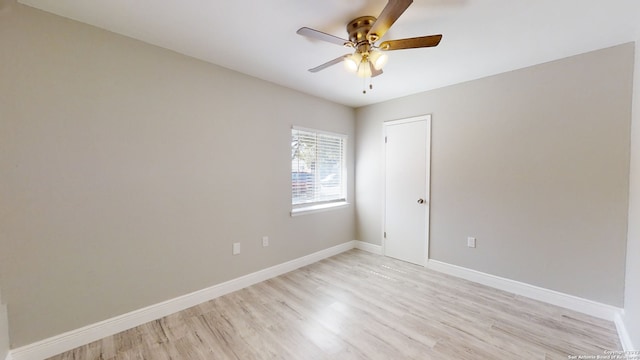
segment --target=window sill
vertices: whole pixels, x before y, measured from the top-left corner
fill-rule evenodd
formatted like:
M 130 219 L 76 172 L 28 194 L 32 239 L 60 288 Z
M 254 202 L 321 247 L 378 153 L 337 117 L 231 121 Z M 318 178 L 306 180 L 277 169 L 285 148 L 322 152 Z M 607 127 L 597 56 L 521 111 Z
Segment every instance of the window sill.
M 340 209 L 348 207 L 351 204 L 347 202 L 337 202 L 333 203 L 317 205 L 311 205 L 303 207 L 292 209 L 290 213 L 291 217 L 293 217 L 310 214 Z

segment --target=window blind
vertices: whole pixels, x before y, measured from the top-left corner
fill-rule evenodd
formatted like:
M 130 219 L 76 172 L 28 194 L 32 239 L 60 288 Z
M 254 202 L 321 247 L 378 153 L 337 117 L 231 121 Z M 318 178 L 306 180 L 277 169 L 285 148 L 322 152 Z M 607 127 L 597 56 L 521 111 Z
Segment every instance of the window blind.
M 293 128 L 291 134 L 292 166 L 292 205 L 296 207 L 307 206 L 315 204 L 346 201 L 345 151 L 346 141 L 345 135 L 327 133 L 316 130 Z

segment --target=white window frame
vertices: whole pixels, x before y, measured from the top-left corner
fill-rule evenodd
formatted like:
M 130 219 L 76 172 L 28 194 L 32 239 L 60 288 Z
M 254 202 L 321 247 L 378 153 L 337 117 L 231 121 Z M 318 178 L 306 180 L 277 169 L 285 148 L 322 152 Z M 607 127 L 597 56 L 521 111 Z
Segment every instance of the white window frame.
M 349 206 L 347 199 L 347 181 L 348 177 L 346 164 L 347 158 L 348 135 L 344 134 L 304 127 L 292 126 L 291 129 L 290 139 L 292 139 L 293 131 L 295 130 L 331 136 L 340 138 L 342 140 L 341 179 L 341 192 L 342 196 L 338 199 L 325 201 L 316 201 L 298 204 L 294 204 L 293 192 L 290 192 L 291 196 L 291 216 L 296 216 L 332 210 L 343 208 Z M 293 166 L 291 171 L 293 172 Z

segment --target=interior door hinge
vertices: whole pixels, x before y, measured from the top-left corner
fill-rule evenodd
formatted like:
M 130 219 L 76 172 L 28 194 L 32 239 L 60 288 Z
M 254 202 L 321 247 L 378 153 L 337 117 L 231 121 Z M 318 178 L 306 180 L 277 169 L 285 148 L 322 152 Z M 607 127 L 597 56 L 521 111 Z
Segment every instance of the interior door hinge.
M 384 238 L 388 237 L 387 236 L 386 232 L 383 233 Z
M 384 139 L 385 141 L 386 144 L 388 141 L 388 139 L 386 135 Z

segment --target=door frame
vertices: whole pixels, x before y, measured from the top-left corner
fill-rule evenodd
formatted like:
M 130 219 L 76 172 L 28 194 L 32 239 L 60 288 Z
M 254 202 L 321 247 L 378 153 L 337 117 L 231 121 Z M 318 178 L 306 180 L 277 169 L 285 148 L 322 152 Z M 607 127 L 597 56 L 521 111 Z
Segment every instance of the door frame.
M 432 114 L 424 114 L 424 115 L 385 121 L 383 122 L 382 137 L 381 141 L 383 146 L 382 157 L 382 168 L 383 172 L 382 185 L 382 227 L 381 234 L 382 254 L 386 256 L 386 239 L 385 235 L 386 225 L 386 170 L 387 166 L 386 161 L 386 144 L 385 140 L 387 132 L 387 127 L 390 126 L 420 121 L 426 121 L 426 127 L 427 131 L 426 138 L 427 145 L 426 147 L 425 190 L 427 206 L 425 217 L 425 251 L 423 255 L 423 266 L 426 266 L 429 259 L 430 221 L 431 205 L 430 186 L 431 154 L 431 124 Z

